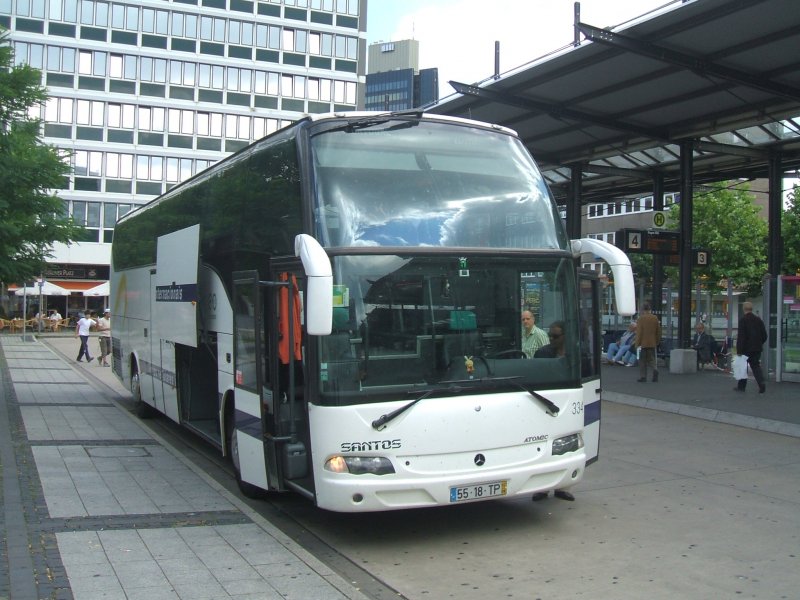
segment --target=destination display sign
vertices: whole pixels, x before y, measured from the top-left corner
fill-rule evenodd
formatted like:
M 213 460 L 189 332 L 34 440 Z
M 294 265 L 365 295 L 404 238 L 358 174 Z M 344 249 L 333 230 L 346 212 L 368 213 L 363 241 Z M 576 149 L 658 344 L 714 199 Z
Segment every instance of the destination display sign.
M 665 265 L 680 266 L 680 248 L 681 236 L 679 232 L 658 230 L 626 229 L 618 230 L 616 237 L 617 245 L 625 252 L 631 254 L 644 254 L 665 255 Z M 711 263 L 711 251 L 704 248 L 694 248 L 692 252 L 692 265 L 696 267 L 709 267 Z
M 645 237 L 643 252 L 654 254 L 660 254 L 669 255 L 678 254 L 680 249 L 680 235 L 678 232 L 652 231 L 647 231 Z
M 616 239 L 622 242 L 621 249 L 628 253 L 637 253 L 671 255 L 675 255 L 679 254 L 680 246 L 680 233 L 669 231 L 657 231 L 633 229 L 623 229 L 618 232 Z
M 711 252 L 708 250 L 704 250 L 692 249 L 692 267 L 711 267 Z M 674 255 L 668 255 L 664 256 L 664 265 L 678 267 L 680 266 L 680 257 L 679 253 Z

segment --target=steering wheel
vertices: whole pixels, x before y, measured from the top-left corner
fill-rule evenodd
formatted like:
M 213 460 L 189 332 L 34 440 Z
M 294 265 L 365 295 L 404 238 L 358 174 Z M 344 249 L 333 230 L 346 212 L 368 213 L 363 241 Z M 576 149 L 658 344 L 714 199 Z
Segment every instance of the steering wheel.
M 508 350 L 500 351 L 488 357 L 496 360 L 497 359 L 527 358 L 527 355 L 523 351 L 516 349 L 510 349 Z

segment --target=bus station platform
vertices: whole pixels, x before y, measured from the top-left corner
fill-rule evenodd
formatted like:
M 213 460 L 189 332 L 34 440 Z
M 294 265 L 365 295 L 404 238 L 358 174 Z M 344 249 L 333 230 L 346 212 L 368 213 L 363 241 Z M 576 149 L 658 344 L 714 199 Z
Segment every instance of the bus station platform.
M 0 598 L 48 598 L 86 600 L 279 599 L 366 600 L 357 583 L 343 578 L 166 443 L 146 423 L 133 416 L 128 393 L 109 368 L 75 360 L 80 342 L 70 334 L 26 335 L 0 334 L 0 457 L 3 491 Z M 638 383 L 639 369 L 603 365 L 603 400 L 800 437 L 800 384 L 768 382 L 764 395 L 751 380 L 745 393 L 735 393 L 731 374 L 714 370 L 678 375 L 660 368 L 658 383 Z
M 750 373 L 745 393 L 734 391 L 736 382 L 731 373 L 708 366 L 703 370 L 693 373 L 674 374 L 666 367 L 659 367 L 659 382 L 653 383 L 649 372 L 647 382 L 638 382 L 639 368 L 603 364 L 602 369 L 602 396 L 603 400 L 685 415 L 691 417 L 796 437 L 800 437 L 800 383 L 788 382 L 775 383 L 774 377 L 767 377 L 765 394 L 759 394 L 757 384 Z

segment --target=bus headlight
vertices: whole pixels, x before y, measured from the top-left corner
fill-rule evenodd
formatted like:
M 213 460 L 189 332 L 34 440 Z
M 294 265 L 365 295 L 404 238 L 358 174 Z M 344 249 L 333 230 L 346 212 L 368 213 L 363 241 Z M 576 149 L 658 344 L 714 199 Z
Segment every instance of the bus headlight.
M 584 446 L 582 435 L 579 433 L 574 434 L 559 438 L 554 440 L 552 446 L 552 455 L 562 455 L 568 452 L 572 452 L 578 450 Z
M 392 463 L 388 458 L 382 457 L 375 457 L 345 456 L 337 455 L 328 459 L 325 464 L 324 468 L 329 471 L 337 473 L 366 474 L 382 475 L 395 473 Z

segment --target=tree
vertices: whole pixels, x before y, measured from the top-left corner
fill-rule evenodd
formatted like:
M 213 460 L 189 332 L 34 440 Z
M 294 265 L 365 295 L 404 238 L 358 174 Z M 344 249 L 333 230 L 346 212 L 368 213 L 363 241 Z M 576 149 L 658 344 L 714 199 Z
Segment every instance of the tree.
M 759 208 L 755 205 L 746 185 L 732 185 L 728 182 L 719 182 L 706 187 L 704 191 L 696 191 L 693 200 L 692 231 L 693 247 L 711 250 L 711 267 L 693 267 L 692 279 L 696 280 L 704 276 L 711 289 L 720 288 L 721 283 L 730 279 L 737 288 L 746 290 L 747 296 L 758 296 L 761 291 L 763 277 L 767 270 L 767 223 L 759 214 Z M 679 230 L 681 204 L 675 204 L 670 208 L 669 228 Z M 671 267 L 664 270 L 672 281 L 678 281 L 677 268 Z
M 800 188 L 796 184 L 788 198 L 788 204 L 782 215 L 781 221 L 781 225 L 783 245 L 783 259 L 782 270 L 783 274 L 800 274 Z
M 66 214 L 63 201 L 50 191 L 62 187 L 69 167 L 60 157 L 56 148 L 44 144 L 40 138 L 40 121 L 29 116 L 30 110 L 46 100 L 46 91 L 41 85 L 41 72 L 27 65 L 15 66 L 13 52 L 6 35 L 0 35 L 0 280 L 9 283 L 20 283 L 37 275 L 43 271 L 46 259 L 51 256 L 53 242 L 69 243 L 82 231 Z

